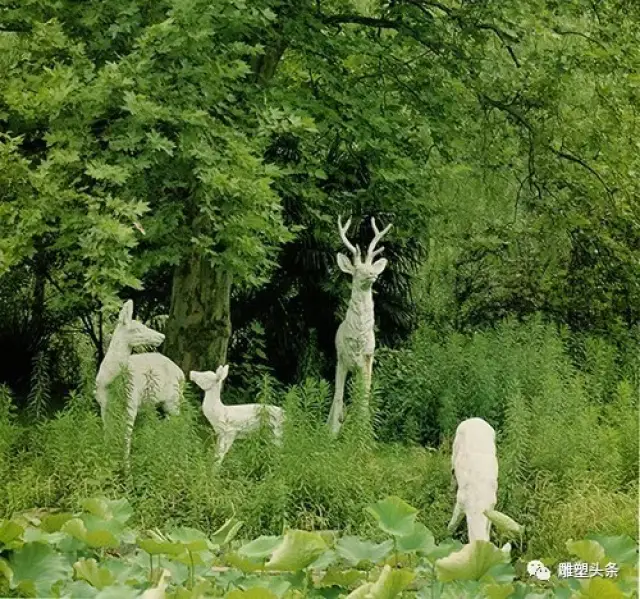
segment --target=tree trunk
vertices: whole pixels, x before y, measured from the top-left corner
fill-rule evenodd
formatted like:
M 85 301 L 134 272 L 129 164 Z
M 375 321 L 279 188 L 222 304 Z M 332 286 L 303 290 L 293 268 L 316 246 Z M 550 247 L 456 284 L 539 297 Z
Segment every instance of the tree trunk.
M 215 370 L 218 366 L 226 363 L 227 351 L 231 334 L 230 303 L 232 274 L 213 267 L 206 260 L 192 253 L 179 267 L 174 275 L 170 312 L 167 324 L 165 346 L 165 354 L 179 365 L 186 374 L 191 370 Z M 255 60 L 252 66 L 256 84 L 265 87 L 274 75 L 287 45 L 285 38 L 279 36 L 273 45 L 267 47 L 264 53 Z
M 230 274 L 212 266 L 208 260 L 192 253 L 178 268 L 174 276 L 170 312 L 166 330 L 165 353 L 180 366 L 187 375 L 190 370 L 215 370 L 218 366 L 226 363 L 227 351 L 231 331 L 230 310 L 230 301 L 232 278 Z

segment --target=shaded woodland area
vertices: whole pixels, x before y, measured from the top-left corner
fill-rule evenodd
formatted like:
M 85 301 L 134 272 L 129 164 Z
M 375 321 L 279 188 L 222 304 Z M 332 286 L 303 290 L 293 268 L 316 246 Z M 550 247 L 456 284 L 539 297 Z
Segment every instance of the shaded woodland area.
M 450 444 L 459 421 L 482 416 L 496 429 L 500 465 L 499 506 L 533 532 L 514 551 L 527 558 L 566 557 L 566 541 L 595 532 L 637 538 L 640 283 L 640 3 L 630 0 L 216 0 L 5 1 L 0 7 L 0 475 L 0 517 L 37 505 L 74 509 L 89 493 L 128 497 L 142 526 L 179 524 L 211 531 L 233 511 L 252 535 L 280 534 L 286 526 L 371 532 L 362 506 L 396 494 L 429 515 L 429 529 L 444 538 L 451 509 Z M 167 334 L 160 350 L 187 372 L 231 364 L 224 402 L 284 405 L 291 419 L 280 461 L 258 441 L 235 444 L 221 470 L 211 470 L 211 432 L 193 388 L 182 419 L 141 418 L 133 438 L 133 480 L 122 479 L 118 457 L 106 450 L 92 386 L 123 302 L 132 298 L 138 319 Z M 335 368 L 334 338 L 350 294 L 350 280 L 337 266 L 338 217 L 354 219 L 349 238 L 365 249 L 372 236 L 370 217 L 393 227 L 383 240 L 388 265 L 374 286 L 377 350 L 373 372 L 375 417 L 369 432 L 346 427 L 345 437 L 333 444 L 324 432 Z
M 636 3 L 474 2 L 448 5 L 435 2 L 298 2 L 148 3 L 122 2 L 85 4 L 39 2 L 2 9 L 2 137 L 1 346 L 10 349 L 0 377 L 24 394 L 34 387 L 30 380 L 47 372 L 52 383 L 69 384 L 55 363 L 73 363 L 74 333 L 86 336 L 99 358 L 116 297 L 133 298 L 145 319 L 168 313 L 166 352 L 179 363 L 200 367 L 223 362 L 230 341 L 230 360 L 271 369 L 281 381 L 295 382 L 312 342 L 327 363 L 333 360 L 333 337 L 348 284 L 336 269 L 336 216 L 342 212 L 363 219 L 359 238 L 366 239 L 369 214 L 396 225 L 386 249 L 392 264 L 377 286 L 378 335 L 385 346 L 403 344 L 420 321 L 442 332 L 480 330 L 512 315 L 520 320 L 536 313 L 577 333 L 592 332 L 624 344 L 640 315 L 637 158 L 638 52 Z

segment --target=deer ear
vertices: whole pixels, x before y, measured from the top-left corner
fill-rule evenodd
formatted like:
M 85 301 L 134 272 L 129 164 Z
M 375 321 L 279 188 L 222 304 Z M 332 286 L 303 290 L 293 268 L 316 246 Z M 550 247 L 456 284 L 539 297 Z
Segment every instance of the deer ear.
M 228 375 L 229 369 L 229 365 L 227 364 L 222 367 L 222 379 L 226 379 Z
M 337 262 L 340 269 L 345 273 L 353 275 L 354 271 L 353 265 L 351 261 L 342 253 L 337 253 Z
M 133 301 L 128 299 L 124 304 L 120 312 L 119 319 L 120 324 L 127 325 L 131 322 L 133 315 Z
M 382 273 L 383 271 L 386 267 L 388 262 L 386 258 L 382 258 L 373 263 L 372 268 L 376 276 Z

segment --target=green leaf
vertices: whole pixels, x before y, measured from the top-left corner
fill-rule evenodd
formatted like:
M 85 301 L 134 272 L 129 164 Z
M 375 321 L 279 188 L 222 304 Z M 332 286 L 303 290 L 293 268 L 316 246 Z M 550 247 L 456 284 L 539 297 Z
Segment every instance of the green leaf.
M 139 591 L 127 585 L 114 585 L 105 588 L 95 595 L 95 599 L 139 599 L 140 595 Z
M 348 595 L 347 594 L 347 599 L 366 599 L 371 597 L 370 593 L 373 583 L 365 583 L 357 588 Z
M 11 520 L 0 521 L 0 544 L 7 545 L 15 541 L 22 535 L 25 530 L 23 526 Z
M 112 500 L 102 497 L 86 499 L 81 503 L 83 510 L 105 520 L 109 520 L 114 519 L 121 523 L 123 523 L 130 519 L 133 514 L 131 506 L 126 498 L 116 500 Z
M 10 585 L 13 578 L 13 572 L 7 561 L 3 558 L 0 558 L 0 575 L 4 576 Z
M 482 591 L 487 599 L 506 599 L 511 596 L 515 589 L 514 584 L 489 584 L 482 587 Z
M 487 518 L 495 525 L 498 530 L 504 534 L 508 534 L 521 535 L 524 531 L 524 527 L 505 514 L 495 510 L 486 510 L 484 513 Z
M 42 521 L 40 526 L 44 532 L 51 533 L 60 531 L 62 527 L 65 523 L 73 518 L 73 514 L 67 513 L 57 513 L 55 514 L 50 514 L 45 516 Z
M 603 561 L 605 557 L 605 552 L 602 546 L 597 542 L 593 540 L 582 540 L 576 541 L 568 540 L 566 544 L 567 549 L 571 555 L 576 556 L 584 562 L 591 563 L 599 563 Z
M 146 539 L 138 539 L 137 544 L 142 550 L 151 555 L 178 555 L 184 551 L 184 547 L 179 543 L 172 542 L 167 540 L 158 540 L 156 539 L 148 538 Z
M 367 507 L 366 509 L 376 520 L 380 528 L 385 532 L 394 536 L 407 536 L 413 534 L 415 520 L 418 510 L 414 508 L 397 496 L 392 496 Z
M 187 527 L 182 527 L 170 532 L 167 536 L 171 541 L 182 544 L 187 549 L 192 552 L 197 552 L 206 550 L 209 546 L 209 541 L 206 535 L 202 532 L 196 529 Z
M 253 572 L 264 569 L 264 564 L 262 559 L 259 560 L 247 558 L 236 553 L 230 553 L 225 556 L 225 560 L 227 564 L 245 573 Z
M 310 564 L 309 568 L 313 570 L 325 570 L 335 562 L 338 560 L 338 554 L 333 550 L 329 549 L 322 553 L 315 561 Z
M 432 563 L 439 559 L 447 556 L 455 552 L 460 550 L 463 546 L 461 542 L 457 540 L 450 539 L 442 542 L 434 547 L 431 551 L 427 552 L 427 557 Z
M 91 558 L 92 559 L 82 559 L 73 564 L 73 568 L 77 579 L 86 581 L 94 587 L 98 589 L 102 589 L 114 583 L 115 579 L 114 577 L 108 569 L 99 567 L 95 559 Z
M 211 537 L 211 541 L 215 544 L 221 546 L 225 546 L 233 540 L 244 523 L 234 517 L 226 521 L 219 529 L 215 531 Z
M 225 595 L 226 599 L 278 599 L 278 596 L 272 591 L 264 587 L 254 587 L 246 590 L 242 590 L 236 589 Z
M 86 499 L 81 502 L 81 506 L 84 511 L 105 520 L 111 519 L 112 517 L 111 507 L 110 505 L 111 501 L 104 497 L 95 497 Z
M 25 543 L 36 542 L 43 542 L 49 544 L 56 544 L 67 537 L 62 532 L 50 533 L 45 532 L 39 528 L 28 526 L 23 535 L 23 539 Z
M 63 597 L 70 599 L 88 599 L 95 598 L 99 591 L 94 587 L 83 580 L 76 580 L 65 585 L 62 594 Z
M 623 592 L 613 581 L 596 577 L 590 579 L 586 582 L 582 583 L 579 593 L 572 595 L 572 599 L 624 599 L 625 595 Z
M 240 547 L 237 551 L 239 555 L 247 557 L 251 559 L 257 559 L 269 557 L 275 550 L 278 545 L 282 542 L 283 538 L 282 536 L 261 536 L 256 539 Z
M 61 532 L 65 533 L 76 539 L 84 542 L 86 538 L 87 531 L 83 521 L 78 518 L 72 518 L 63 524 L 61 528 Z
M 372 599 L 391 599 L 399 594 L 408 587 L 415 577 L 414 573 L 406 569 L 398 570 L 394 570 L 387 564 L 383 569 L 377 581 L 371 585 L 368 591 L 368 596 Z
M 447 582 L 457 580 L 480 580 L 488 574 L 491 569 L 508 561 L 508 557 L 498 548 L 488 541 L 476 541 L 466 545 L 460 550 L 436 561 L 435 565 L 438 581 Z
M 349 588 L 356 584 L 360 583 L 366 575 L 362 571 L 353 569 L 345 570 L 338 568 L 329 568 L 317 585 L 320 587 L 328 587 L 335 586 L 345 588 Z
M 205 565 L 207 562 L 213 558 L 213 554 L 208 551 L 190 551 L 184 550 L 183 552 L 177 555 L 173 556 L 174 561 L 188 565 L 191 565 L 192 563 L 197 566 Z
M 637 565 L 638 561 L 638 544 L 630 537 L 626 535 L 611 536 L 607 536 L 596 534 L 590 534 L 585 538 L 597 542 L 604 550 L 606 558 L 619 565 Z
M 403 553 L 417 553 L 426 554 L 435 548 L 435 540 L 433 535 L 430 530 L 425 527 L 422 523 L 416 522 L 414 525 L 414 530 L 410 535 L 399 537 L 397 539 L 397 550 Z
M 256 588 L 265 588 L 272 592 L 278 597 L 283 597 L 291 587 L 292 585 L 290 581 L 277 576 L 251 576 L 253 577 L 248 577 L 240 583 L 241 588 L 245 590 Z
M 66 559 L 62 556 L 57 554 L 52 547 L 39 543 L 30 543 L 13 552 L 9 560 L 9 565 L 13 574 L 13 578 L 10 586 L 29 596 L 46 597 L 51 595 L 51 588 L 55 583 L 69 579 L 71 574 L 71 569 Z
M 339 539 L 336 545 L 336 552 L 353 567 L 363 562 L 369 562 L 376 564 L 382 561 L 393 550 L 393 540 L 388 540 L 379 544 L 367 540 L 363 540 L 355 536 L 346 536 Z
M 84 540 L 90 548 L 119 548 L 120 542 L 116 536 L 111 532 L 107 530 L 92 530 L 94 531 L 87 532 Z
M 275 550 L 266 566 L 270 569 L 296 571 L 304 569 L 312 563 L 328 548 L 322 537 L 316 533 L 298 530 L 291 530 L 286 533 L 282 542 Z

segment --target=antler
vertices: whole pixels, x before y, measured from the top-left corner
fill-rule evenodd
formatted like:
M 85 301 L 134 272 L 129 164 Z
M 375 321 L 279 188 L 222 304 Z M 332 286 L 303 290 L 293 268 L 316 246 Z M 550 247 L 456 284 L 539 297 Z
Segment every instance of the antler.
M 341 217 L 342 216 L 338 216 L 338 225 L 340 236 L 344 244 L 350 251 L 353 255 L 355 261 L 359 261 L 361 258 L 361 254 L 359 246 L 356 243 L 355 247 L 347 238 L 346 234 L 351 224 L 351 216 L 348 220 L 344 226 L 342 226 Z
M 366 261 L 372 262 L 374 257 L 380 254 L 384 250 L 384 246 L 380 247 L 374 251 L 375 246 L 386 233 L 391 229 L 392 225 L 391 223 L 386 226 L 382 231 L 379 231 L 376 225 L 374 217 L 371 217 L 371 222 L 372 228 L 375 234 L 373 239 L 368 247 Z

